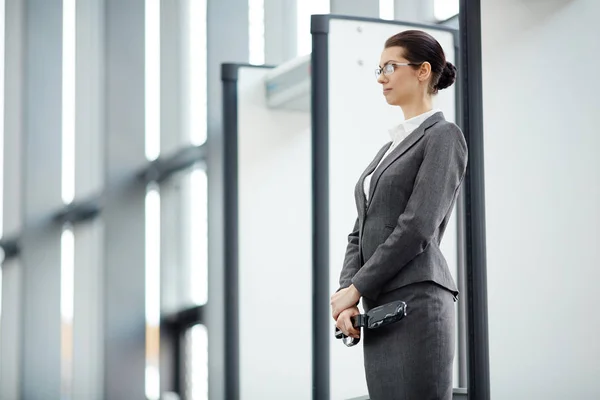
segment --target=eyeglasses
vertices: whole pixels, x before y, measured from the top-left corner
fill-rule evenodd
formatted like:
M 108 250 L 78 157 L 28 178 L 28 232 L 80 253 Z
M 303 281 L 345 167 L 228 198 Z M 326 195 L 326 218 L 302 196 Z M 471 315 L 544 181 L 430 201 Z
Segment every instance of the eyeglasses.
M 383 68 L 381 67 L 376 68 L 374 72 L 377 79 L 382 73 L 386 76 L 390 75 L 395 71 L 395 67 L 398 66 L 417 66 L 423 64 L 421 63 L 389 63 L 383 66 Z

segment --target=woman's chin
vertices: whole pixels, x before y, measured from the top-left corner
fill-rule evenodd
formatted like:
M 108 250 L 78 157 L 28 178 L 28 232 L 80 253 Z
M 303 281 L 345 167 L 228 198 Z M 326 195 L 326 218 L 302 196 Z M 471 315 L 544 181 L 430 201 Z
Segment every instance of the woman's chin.
M 391 91 L 388 92 L 383 94 L 386 100 L 386 101 L 389 105 L 396 106 L 400 104 L 401 100 L 397 94 Z
M 390 105 L 394 106 L 398 105 L 398 99 L 395 98 L 390 96 L 386 96 L 386 102 Z

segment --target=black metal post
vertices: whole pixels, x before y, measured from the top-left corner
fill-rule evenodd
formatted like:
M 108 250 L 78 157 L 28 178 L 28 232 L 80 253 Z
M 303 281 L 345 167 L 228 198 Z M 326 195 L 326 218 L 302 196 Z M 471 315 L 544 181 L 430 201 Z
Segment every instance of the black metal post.
M 224 243 L 226 243 L 224 256 L 225 348 L 225 399 L 230 400 L 239 400 L 239 334 L 238 249 L 238 182 L 237 93 L 237 66 L 225 64 L 222 67 L 223 93 L 223 101 L 224 175 Z
M 173 368 L 172 372 L 173 376 L 172 380 L 173 386 L 173 391 L 179 395 L 183 399 L 189 398 L 186 388 L 185 381 L 185 375 L 184 371 L 186 371 L 185 354 L 184 352 L 187 346 L 185 342 L 185 332 L 178 331 L 173 333 L 172 353 L 173 359 Z
M 328 22 L 325 16 L 313 16 L 311 29 L 312 37 L 312 58 L 311 65 L 312 75 L 311 79 L 312 89 L 311 115 L 312 137 L 312 207 L 313 245 L 312 276 L 312 309 L 313 321 L 312 344 L 313 400 L 329 400 L 330 394 L 329 363 L 330 363 L 329 332 L 332 321 L 329 312 L 329 173 L 328 162 L 329 151 L 328 72 L 328 40 L 327 33 Z
M 460 16 L 461 73 L 463 100 L 463 129 L 469 148 L 469 162 L 465 179 L 466 239 L 466 255 L 468 330 L 468 395 L 471 400 L 490 400 L 490 390 L 488 332 L 485 216 L 483 121 L 482 96 L 481 10 L 480 0 L 460 0 Z

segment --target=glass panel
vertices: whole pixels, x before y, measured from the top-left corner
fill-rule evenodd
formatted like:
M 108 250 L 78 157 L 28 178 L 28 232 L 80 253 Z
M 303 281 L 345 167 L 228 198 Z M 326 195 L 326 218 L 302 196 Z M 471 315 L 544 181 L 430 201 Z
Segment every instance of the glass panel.
M 73 356 L 73 324 L 74 280 L 74 261 L 75 257 L 74 240 L 74 234 L 73 229 L 69 226 L 65 226 L 62 233 L 61 240 L 61 344 L 61 392 L 64 399 L 71 398 L 73 370 L 72 372 Z
M 446 20 L 458 14 L 459 12 L 459 0 L 434 0 L 434 17 L 439 21 Z
M 207 244 L 208 240 L 207 221 L 207 177 L 203 163 L 175 174 L 166 181 L 161 182 L 161 205 L 163 213 L 161 217 L 165 224 L 161 226 L 162 237 L 161 244 L 163 250 L 161 254 L 161 288 L 162 295 L 161 304 L 163 313 L 170 314 L 194 306 L 206 304 L 208 295 L 207 272 Z
M 208 238 L 207 215 L 207 176 L 206 171 L 200 168 L 195 168 L 189 176 L 189 219 L 190 223 L 189 246 L 189 266 L 190 270 L 189 283 L 189 290 L 192 304 L 198 305 L 202 305 L 206 304 L 208 296 L 207 255 L 208 248 L 207 243 Z
M 311 15 L 316 14 L 328 14 L 330 11 L 330 0 L 299 0 L 297 3 L 297 46 L 298 56 L 305 55 L 311 53 L 312 47 L 312 39 L 310 31 L 310 25 Z
M 249 61 L 251 64 L 260 65 L 264 64 L 265 56 L 265 40 L 264 33 L 265 29 L 264 16 L 264 0 L 249 0 Z
M 186 386 L 187 398 L 191 400 L 208 400 L 208 343 L 207 330 L 204 325 L 194 325 L 186 334 L 186 347 L 188 350 L 186 357 Z
M 62 233 L 61 240 L 61 317 L 64 322 L 72 323 L 73 319 L 74 273 L 74 232 L 70 226 L 65 226 Z
M 151 185 L 148 189 L 145 202 L 146 210 L 145 214 L 146 216 L 145 259 L 146 279 L 145 285 L 146 293 L 146 319 L 148 324 L 155 326 L 159 324 L 160 314 L 160 293 L 159 289 L 160 267 L 160 195 L 157 186 Z
M 380 18 L 383 19 L 390 20 L 394 20 L 394 10 L 395 12 L 394 4 L 394 0 L 379 0 L 379 10 Z
M 159 328 L 160 320 L 160 195 L 156 185 L 149 185 L 146 195 L 145 212 L 146 233 L 145 240 L 145 273 L 146 277 L 145 288 L 146 332 L 146 397 L 151 400 L 158 400 L 160 396 L 159 353 L 160 332 Z
M 145 152 L 147 160 L 154 160 L 159 156 L 160 150 L 160 0 L 146 0 L 145 3 Z
M 187 107 L 187 122 L 190 142 L 194 145 L 201 145 L 206 141 L 207 135 L 207 41 L 206 0 L 188 0 L 189 10 L 188 16 L 189 20 L 187 21 L 188 31 L 187 65 L 189 88 Z

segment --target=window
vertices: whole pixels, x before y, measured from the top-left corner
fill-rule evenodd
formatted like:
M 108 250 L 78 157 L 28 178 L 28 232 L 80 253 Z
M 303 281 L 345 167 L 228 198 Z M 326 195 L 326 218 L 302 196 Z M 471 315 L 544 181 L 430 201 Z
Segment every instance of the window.
M 160 42 L 160 0 L 146 0 L 145 3 L 145 150 L 146 158 L 151 161 L 157 158 L 160 152 Z
M 443 21 L 448 19 L 458 14 L 459 12 L 459 0 L 434 0 L 434 15 L 435 19 L 439 21 Z
M 73 364 L 73 324 L 74 302 L 74 272 L 75 252 L 74 233 L 72 227 L 67 225 L 63 229 L 61 237 L 61 293 L 60 297 L 61 311 L 61 392 L 63 398 L 70 398 L 72 390 Z
M 302 56 L 311 53 L 312 49 L 312 40 L 310 30 L 311 19 L 310 16 L 316 14 L 328 14 L 330 11 L 330 0 L 303 0 L 301 1 L 297 1 L 297 48 L 298 56 Z
M 63 0 L 62 47 L 62 115 L 61 138 L 62 142 L 61 189 L 61 196 L 64 204 L 68 204 L 73 201 L 75 193 L 75 163 L 76 79 L 76 0 Z M 73 363 L 73 333 L 74 291 L 74 265 L 75 259 L 74 232 L 71 226 L 65 224 L 61 236 L 60 302 L 61 310 L 61 389 L 62 397 L 69 399 L 72 395 Z
M 190 143 L 194 145 L 201 145 L 206 142 L 207 136 L 207 19 L 206 0 L 194 0 L 188 1 L 189 7 L 188 11 L 187 30 L 188 34 L 187 41 L 187 65 L 189 88 L 187 107 L 187 127 Z
M 159 354 L 160 342 L 160 257 L 161 238 L 160 229 L 160 194 L 156 185 L 148 185 L 145 202 L 145 220 L 146 226 L 145 249 L 145 300 L 146 322 L 146 374 L 145 378 L 146 386 L 145 390 L 147 399 L 152 400 L 158 400 L 160 396 Z
M 190 223 L 189 240 L 189 262 L 190 274 L 188 279 L 190 298 L 192 305 L 206 305 L 208 296 L 208 282 L 207 266 L 208 262 L 207 255 L 208 250 L 207 199 L 207 176 L 206 171 L 197 167 L 189 174 L 188 182 L 186 182 L 189 186 L 189 201 L 187 209 Z
M 186 371 L 186 386 L 187 398 L 191 400 L 208 400 L 208 343 L 207 330 L 204 325 L 195 325 L 186 333 L 186 348 L 189 349 L 186 361 L 187 366 Z
M 264 35 L 265 31 L 264 14 L 264 0 L 249 0 L 249 63 L 256 65 L 260 65 L 264 64 L 265 58 L 265 39 Z
M 395 9 L 394 4 L 394 0 L 379 0 L 379 14 L 381 19 L 392 20 L 394 20 L 394 15 Z
M 161 365 L 166 375 L 162 376 L 165 386 L 160 390 L 166 390 L 170 387 L 180 389 L 183 397 L 190 399 L 207 399 L 207 356 L 206 349 L 207 333 L 205 327 L 197 324 L 205 324 L 203 307 L 207 304 L 208 289 L 207 248 L 208 239 L 207 224 L 207 175 L 203 161 L 197 164 L 174 174 L 160 182 L 160 205 L 147 203 L 147 260 L 160 259 L 162 264 L 147 270 L 148 280 L 153 275 L 155 279 L 147 282 L 147 301 L 154 300 L 154 305 L 147 304 L 147 311 L 155 310 L 154 318 L 148 313 L 148 320 L 159 321 L 159 316 L 164 323 L 161 327 L 167 334 L 163 336 L 163 342 L 151 345 L 151 336 L 158 339 L 158 326 L 148 332 L 148 358 L 147 381 L 158 376 L 158 371 L 153 367 L 159 362 L 150 358 L 160 356 L 159 347 L 162 343 L 162 356 L 170 360 Z M 159 388 L 147 386 L 147 398 L 152 399 L 153 394 L 160 393 Z M 180 364 L 181 370 L 164 370 Z M 155 237 L 150 231 L 161 231 Z M 174 354 L 175 349 L 181 349 L 180 353 Z M 160 222 L 153 222 L 160 215 Z M 156 292 L 160 290 L 160 296 Z
M 160 394 L 159 354 L 160 331 L 159 326 L 160 320 L 160 195 L 157 185 L 150 184 L 147 188 L 145 203 L 145 304 L 146 322 L 146 360 L 145 393 L 148 400 L 159 400 Z M 145 0 L 145 157 L 150 161 L 157 159 L 160 154 L 161 131 L 160 104 L 161 99 L 160 86 L 160 16 L 161 0 Z

